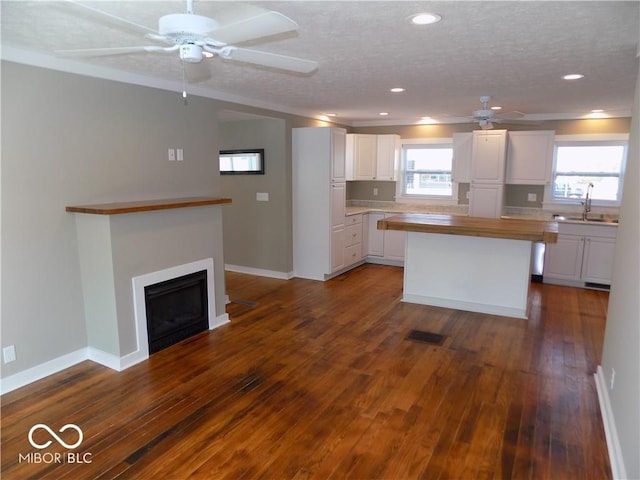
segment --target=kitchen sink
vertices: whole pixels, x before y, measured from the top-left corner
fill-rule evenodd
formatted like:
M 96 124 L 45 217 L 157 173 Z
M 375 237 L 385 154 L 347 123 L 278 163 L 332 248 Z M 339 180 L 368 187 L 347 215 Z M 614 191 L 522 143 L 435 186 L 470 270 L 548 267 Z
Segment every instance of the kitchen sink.
M 553 215 L 553 220 L 564 221 L 575 221 L 589 223 L 593 222 L 597 223 L 601 223 L 618 224 L 618 219 L 600 218 L 602 217 L 594 218 L 589 218 L 589 217 L 585 220 L 580 216 Z

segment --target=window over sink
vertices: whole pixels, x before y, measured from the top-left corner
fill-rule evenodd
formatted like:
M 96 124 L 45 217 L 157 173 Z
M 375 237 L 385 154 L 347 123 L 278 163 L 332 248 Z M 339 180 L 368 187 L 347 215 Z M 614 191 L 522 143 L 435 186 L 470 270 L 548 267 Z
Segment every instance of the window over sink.
M 628 141 L 624 140 L 557 140 L 554 147 L 554 157 L 551 196 L 551 201 L 558 203 L 575 203 L 584 199 L 590 184 L 593 185 L 591 192 L 591 198 L 594 203 L 602 205 L 619 205 L 621 200 L 622 188 Z

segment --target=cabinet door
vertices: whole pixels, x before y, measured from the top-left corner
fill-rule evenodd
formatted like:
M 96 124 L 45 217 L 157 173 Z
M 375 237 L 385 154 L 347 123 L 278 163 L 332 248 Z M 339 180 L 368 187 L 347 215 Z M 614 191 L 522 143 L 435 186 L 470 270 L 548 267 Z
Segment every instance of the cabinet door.
M 347 147 L 346 164 L 347 180 L 373 180 L 376 174 L 377 139 L 376 135 L 364 134 L 349 134 L 347 137 Z
M 406 232 L 393 230 L 384 230 L 384 258 L 392 260 L 399 260 L 403 261 L 405 256 L 406 240 Z M 396 214 L 385 214 L 385 218 L 393 216 Z
M 384 230 L 377 230 L 377 223 L 384 218 L 384 214 L 378 213 L 369 213 L 367 222 L 368 224 L 366 239 L 366 251 L 367 255 L 384 257 Z
M 472 183 L 470 187 L 469 204 L 469 216 L 475 217 L 498 218 L 502 215 L 503 198 L 504 194 L 504 188 L 502 185 L 482 184 L 474 184 Z
M 612 277 L 615 246 L 615 239 L 594 237 L 585 237 L 584 253 L 582 267 L 582 279 L 587 282 L 597 283 L 610 285 Z
M 376 173 L 375 180 L 396 180 L 395 174 L 399 155 L 399 135 L 377 135 Z
M 483 183 L 503 183 L 505 174 L 506 150 L 506 130 L 493 130 L 489 131 L 473 131 L 472 159 L 472 182 Z
M 345 246 L 344 235 L 345 231 L 343 227 L 338 227 L 331 230 L 331 273 L 339 270 L 345 266 L 344 256 Z
M 332 182 L 345 182 L 346 178 L 346 167 L 345 163 L 346 147 L 346 132 L 341 129 L 333 129 L 332 134 L 332 147 L 331 170 L 331 178 Z
M 334 228 L 338 226 L 344 226 L 346 205 L 346 187 L 344 183 L 331 184 L 331 227 Z
M 470 132 L 464 132 L 462 133 L 453 133 L 453 154 L 452 177 L 453 180 L 459 183 L 471 183 L 471 165 L 473 138 L 473 134 Z
M 582 264 L 584 244 L 584 237 L 580 236 L 559 234 L 558 236 L 557 243 L 550 243 L 546 245 L 545 252 L 545 258 L 543 275 L 544 277 L 568 280 L 580 280 Z
M 508 137 L 506 183 L 515 184 L 542 185 L 550 181 L 553 158 L 553 152 L 555 135 L 555 131 L 521 131 L 519 132 L 509 132 Z

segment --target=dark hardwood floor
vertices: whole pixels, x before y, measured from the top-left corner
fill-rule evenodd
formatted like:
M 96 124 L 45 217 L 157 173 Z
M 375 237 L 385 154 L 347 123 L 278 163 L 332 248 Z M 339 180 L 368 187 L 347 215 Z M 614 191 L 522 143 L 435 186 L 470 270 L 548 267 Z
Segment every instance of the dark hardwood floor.
M 287 281 L 227 273 L 227 292 L 234 303 L 228 304 L 231 324 L 198 335 L 153 355 L 149 360 L 119 373 L 88 361 L 2 396 L 2 479 L 83 479 L 104 478 L 169 479 L 464 479 L 487 478 L 540 479 L 609 479 L 611 474 L 593 375 L 600 359 L 608 297 L 606 292 L 533 284 L 529 321 L 402 303 L 402 268 L 367 264 L 326 283 L 295 279 Z M 40 422 L 57 432 L 69 422 L 78 425 L 85 435 L 81 446 L 69 451 L 56 442 L 39 451 L 29 445 L 29 430 Z M 405 339 L 413 328 L 446 335 L 441 346 Z M 41 445 L 54 437 L 40 428 L 33 432 L 33 439 Z M 57 434 L 71 444 L 78 436 L 69 430 Z M 28 461 L 32 452 L 41 452 L 44 462 Z M 66 463 L 54 461 L 58 452 Z

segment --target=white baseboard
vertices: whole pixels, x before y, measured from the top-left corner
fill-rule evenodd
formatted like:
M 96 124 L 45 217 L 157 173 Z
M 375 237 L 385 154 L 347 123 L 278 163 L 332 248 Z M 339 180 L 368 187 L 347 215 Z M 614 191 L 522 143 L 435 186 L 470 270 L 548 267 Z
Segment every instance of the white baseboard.
M 89 360 L 117 371 L 121 371 L 147 359 L 148 355 L 141 352 L 140 350 L 132 352 L 121 357 L 103 351 L 92 347 L 85 347 L 70 353 L 66 354 L 44 363 L 7 377 L 0 380 L 0 395 L 7 393 L 54 374 L 73 366 L 85 360 Z M 209 323 L 209 331 L 231 322 L 227 313 L 216 317 L 213 321 Z
M 294 272 L 281 272 L 257 268 L 234 265 L 229 264 L 225 264 L 225 270 L 232 272 L 241 273 L 259 276 L 272 278 L 288 280 L 295 277 Z
M 4 394 L 63 370 L 83 361 L 88 359 L 87 347 L 77 350 L 17 373 L 9 376 L 0 380 L 0 394 Z
M 606 378 L 602 366 L 598 366 L 597 371 L 594 375 L 601 413 L 603 421 L 608 450 L 612 471 L 613 479 L 626 479 L 627 477 L 616 427 L 608 391 Z

